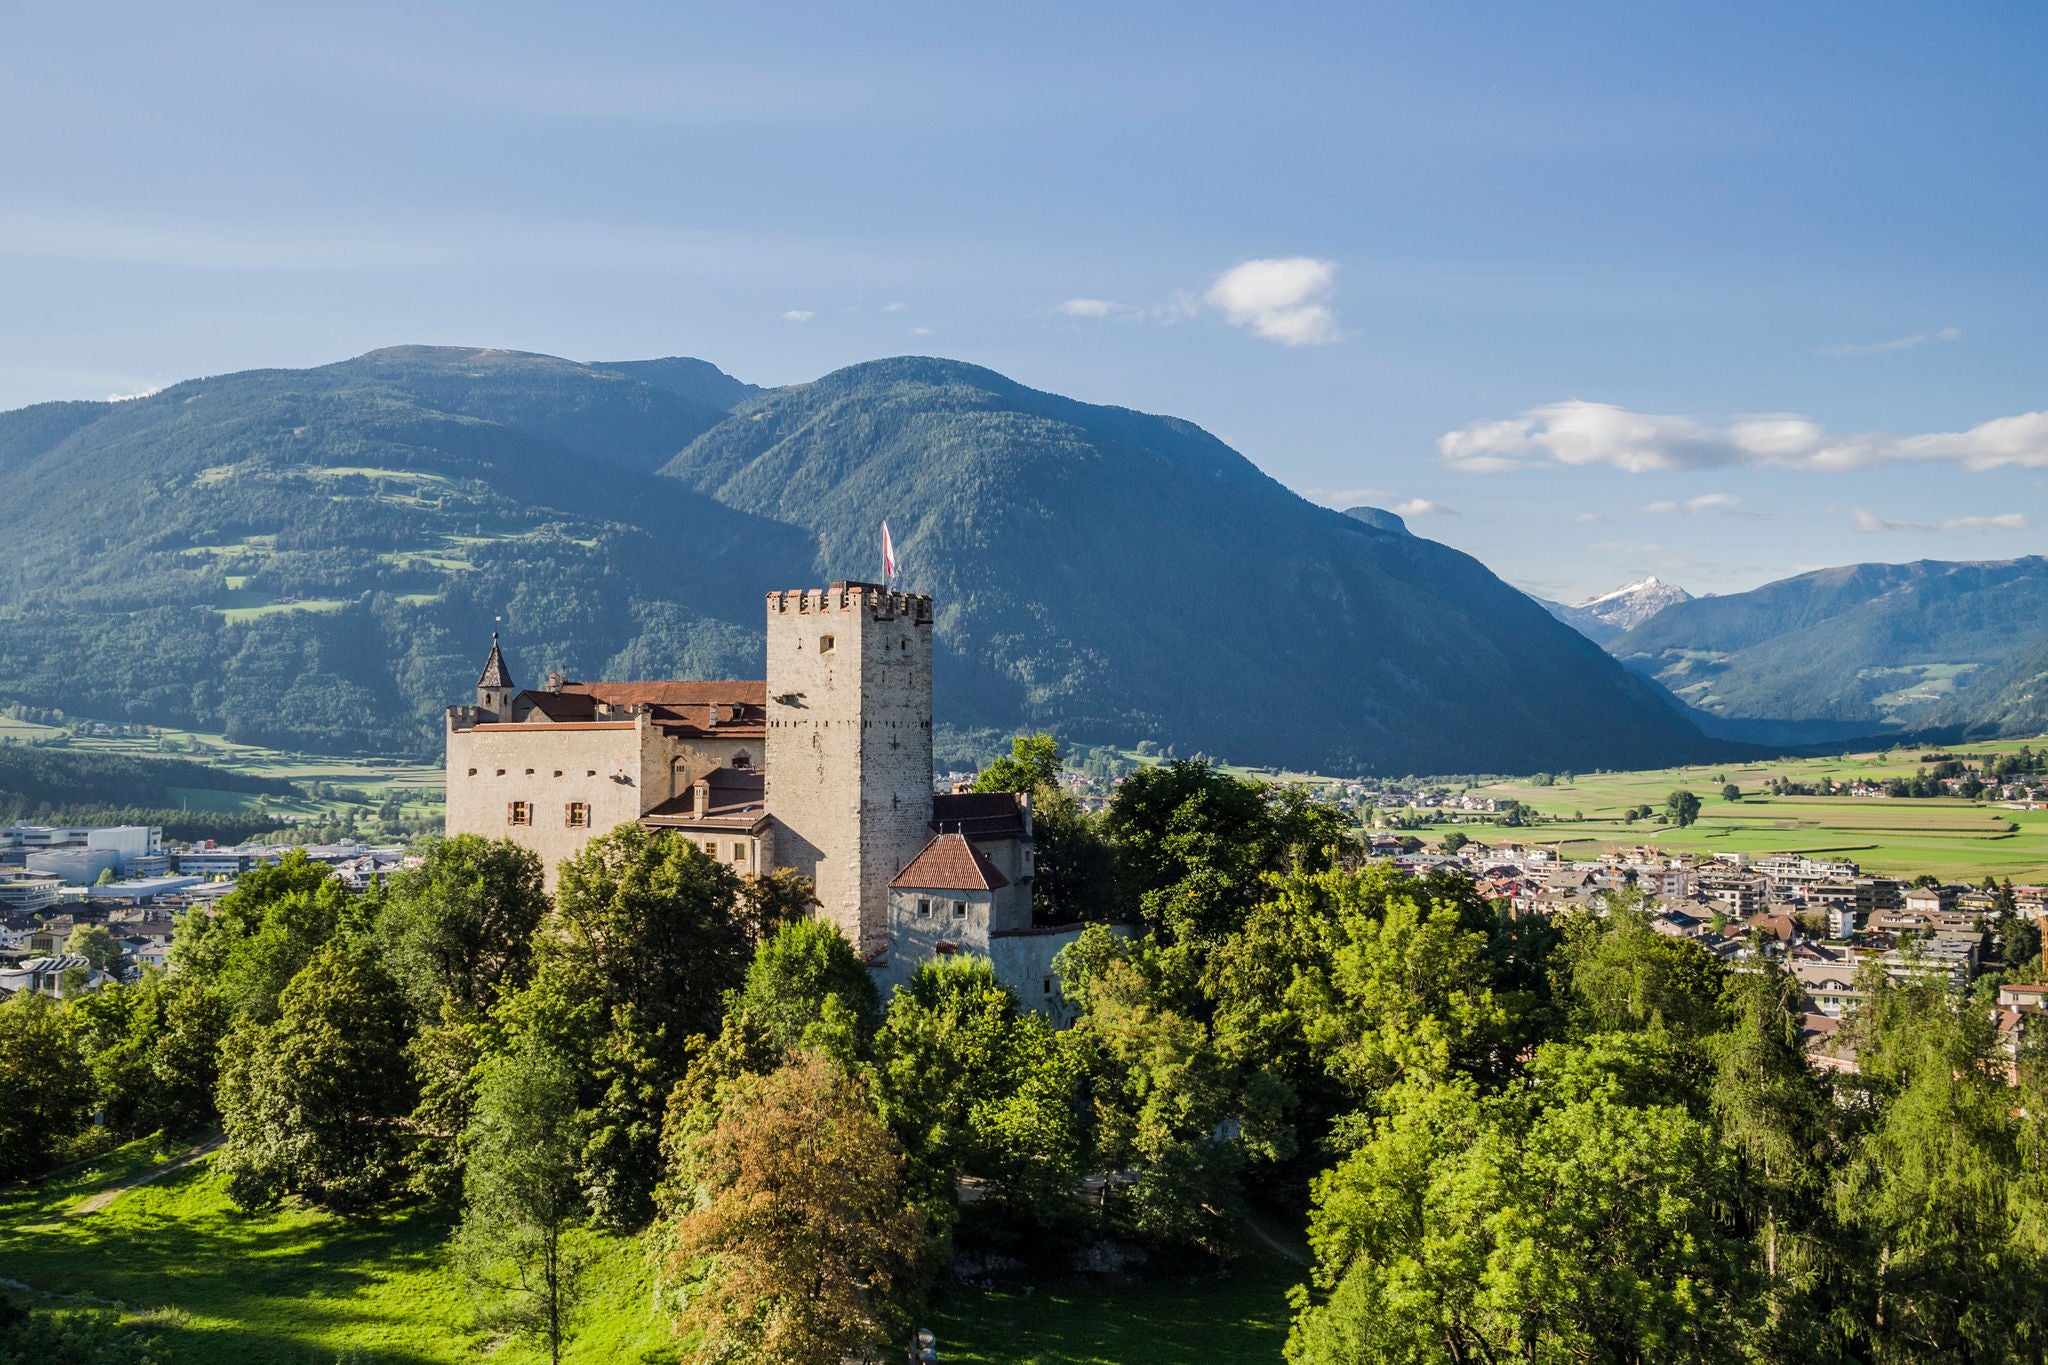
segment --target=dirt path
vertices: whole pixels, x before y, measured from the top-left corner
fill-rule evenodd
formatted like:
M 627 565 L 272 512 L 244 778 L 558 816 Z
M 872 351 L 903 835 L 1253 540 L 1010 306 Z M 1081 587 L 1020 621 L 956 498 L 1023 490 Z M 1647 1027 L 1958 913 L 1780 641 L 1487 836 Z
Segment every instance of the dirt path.
M 105 1207 L 127 1192 L 148 1184 L 182 1167 L 209 1155 L 220 1147 L 224 1141 L 224 1134 L 217 1134 L 188 1149 L 169 1161 L 137 1176 L 99 1192 L 67 1211 L 64 1216 L 77 1217 L 93 1213 Z

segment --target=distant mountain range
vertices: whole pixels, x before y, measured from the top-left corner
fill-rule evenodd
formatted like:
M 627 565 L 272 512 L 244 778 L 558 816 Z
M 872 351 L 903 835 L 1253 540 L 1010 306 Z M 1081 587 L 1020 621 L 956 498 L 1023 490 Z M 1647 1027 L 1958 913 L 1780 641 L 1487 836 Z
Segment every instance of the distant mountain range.
M 1535 599 L 1555 617 L 1603 646 L 1672 605 L 1693 600 L 1692 595 L 1680 587 L 1651 576 L 1579 603 L 1567 605 L 1540 598 Z
M 0 416 L 0 696 L 95 717 L 197 726 L 288 747 L 429 754 L 438 748 L 441 706 L 468 693 L 490 628 L 501 629 L 524 680 L 556 667 L 577 677 L 759 676 L 765 591 L 876 572 L 876 525 L 891 519 L 909 588 L 934 593 L 939 611 L 938 719 L 965 734 L 1044 726 L 1086 743 L 1151 740 L 1246 761 L 1361 772 L 1584 770 L 1671 763 L 1720 753 L 1664 695 L 1465 555 L 1392 526 L 1311 506 L 1191 423 L 1060 398 L 957 361 L 909 358 L 861 364 L 806 384 L 762 392 L 694 359 L 588 364 L 518 353 L 406 346 L 307 371 L 255 371 L 187 382 L 135 401 L 47 404 Z
M 1612 653 L 1702 712 L 1709 730 L 1769 742 L 1815 741 L 1895 730 L 1954 729 L 1977 733 L 2036 734 L 2048 727 L 2039 684 L 2048 650 L 2048 560 L 2038 556 L 2005 561 L 1850 565 L 1808 573 L 1737 594 L 1688 600 L 1667 607 L 1607 643 Z

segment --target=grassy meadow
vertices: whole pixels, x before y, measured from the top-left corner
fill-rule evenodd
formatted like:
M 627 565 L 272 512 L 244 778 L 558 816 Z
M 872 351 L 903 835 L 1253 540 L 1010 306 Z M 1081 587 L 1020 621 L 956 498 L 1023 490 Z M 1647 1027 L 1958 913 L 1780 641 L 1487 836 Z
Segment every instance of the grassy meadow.
M 296 1208 L 249 1215 L 234 1209 L 206 1158 L 186 1165 L 88 1212 L 81 1208 L 95 1197 L 165 1163 L 175 1150 L 143 1140 L 33 1186 L 0 1190 L 0 1275 L 41 1291 L 119 1305 L 159 1339 L 175 1365 L 335 1365 L 455 1365 L 484 1357 L 504 1365 L 529 1365 L 545 1356 L 522 1342 L 495 1342 L 471 1326 L 471 1299 L 442 1249 L 451 1225 L 446 1211 L 412 1211 L 354 1221 Z M 1205 1365 L 1212 1361 L 1277 1359 L 1288 1319 L 1286 1293 L 1301 1269 L 1260 1250 L 1220 1276 L 1142 1281 L 1125 1287 L 1078 1283 L 982 1290 L 948 1286 L 927 1315 L 946 1360 L 981 1365 Z M 635 1240 L 594 1236 L 591 1291 L 564 1359 L 581 1365 L 677 1359 L 669 1324 L 656 1312 L 647 1258 Z
M 1478 794 L 1517 799 L 1562 822 L 1517 829 L 1476 822 L 1457 826 L 1476 839 L 1561 845 L 1567 854 L 1589 855 L 1607 848 L 1647 844 L 1676 851 L 1765 853 L 1790 852 L 1840 855 L 1881 876 L 1929 873 L 1948 879 L 2006 876 L 2019 883 L 2048 879 L 2048 811 L 2020 811 L 1992 803 L 1951 799 L 1883 799 L 1840 796 L 1769 796 L 1764 787 L 1774 778 L 1815 785 L 1825 776 L 1838 784 L 1913 774 L 1930 748 L 1916 747 L 1829 757 L 1556 777 L 1549 786 L 1524 778 L 1473 787 Z M 1698 794 L 1703 804 L 1699 821 L 1685 830 L 1643 819 L 1629 825 L 1621 818 L 1630 807 L 1648 805 L 1661 812 L 1667 794 L 1682 787 Z M 1958 745 L 1952 752 L 1984 754 L 2017 750 L 2023 740 Z M 1731 782 L 1744 792 L 1739 802 L 1724 801 L 1720 789 Z
M 54 744 L 71 751 L 189 759 L 233 771 L 285 779 L 297 784 L 323 784 L 334 793 L 315 796 L 304 789 L 292 797 L 196 790 L 179 792 L 186 809 L 213 812 L 266 810 L 295 819 L 316 820 L 369 813 L 396 796 L 406 817 L 439 819 L 443 807 L 445 775 L 443 766 L 368 756 L 343 757 L 284 751 L 230 741 L 220 735 L 152 726 L 143 736 L 77 734 L 65 727 L 0 716 L 0 743 Z

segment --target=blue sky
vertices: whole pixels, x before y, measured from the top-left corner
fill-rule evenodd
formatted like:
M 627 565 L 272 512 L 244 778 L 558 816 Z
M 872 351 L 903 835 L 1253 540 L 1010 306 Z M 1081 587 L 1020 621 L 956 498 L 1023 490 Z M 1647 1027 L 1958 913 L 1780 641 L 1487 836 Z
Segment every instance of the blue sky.
M 194 374 L 321 362 L 400 342 L 495 345 L 597 360 L 688 353 L 769 385 L 885 354 L 935 353 L 984 363 L 1038 387 L 1195 419 L 1308 497 L 1404 506 L 1416 530 L 1473 552 L 1522 587 L 1576 599 L 1644 573 L 1722 593 L 1830 562 L 2035 553 L 2048 518 L 2048 85 L 2038 77 L 2048 15 L 2039 5 L 1344 5 L 722 6 L 492 3 L 469 6 L 8 6 L 0 27 L 0 405 L 132 393 Z

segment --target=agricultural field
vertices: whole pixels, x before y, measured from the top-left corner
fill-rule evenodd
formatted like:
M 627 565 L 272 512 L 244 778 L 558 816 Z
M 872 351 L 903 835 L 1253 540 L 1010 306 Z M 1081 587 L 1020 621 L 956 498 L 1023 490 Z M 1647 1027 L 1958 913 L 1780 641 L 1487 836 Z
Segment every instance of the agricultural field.
M 59 726 L 0 716 L 0 743 L 53 744 L 70 751 L 108 753 L 147 758 L 183 758 L 242 773 L 287 779 L 301 787 L 296 797 L 192 790 L 181 794 L 187 809 L 218 812 L 262 809 L 295 820 L 324 820 L 383 808 L 395 799 L 407 818 L 439 820 L 443 806 L 445 773 L 441 765 L 360 756 L 344 757 L 291 752 L 232 742 L 219 735 L 157 727 L 97 726 L 112 731 L 130 730 L 144 733 L 84 733 L 93 723 Z
M 175 1365 L 330 1365 L 338 1359 L 377 1365 L 456 1365 L 489 1350 L 492 1361 L 523 1365 L 546 1357 L 521 1343 L 493 1343 L 471 1328 L 468 1292 L 442 1251 L 450 1216 L 429 1210 L 350 1220 L 294 1209 L 251 1215 L 236 1211 L 204 1158 L 90 1208 L 100 1197 L 166 1165 L 172 1151 L 145 1139 L 36 1186 L 0 1190 L 0 1275 L 43 1292 L 120 1305 L 161 1342 Z M 1301 1269 L 1261 1250 L 1223 1274 L 1116 1285 L 1065 1283 L 987 1290 L 950 1286 L 941 1291 L 928 1316 L 945 1360 L 985 1365 L 1201 1365 L 1220 1360 L 1277 1359 L 1288 1321 L 1287 1291 Z M 676 1346 L 653 1301 L 651 1270 L 639 1241 L 593 1236 L 593 1290 L 564 1359 L 571 1362 L 673 1361 Z
M 2015 810 L 1995 803 L 1946 799 L 1885 799 L 1838 796 L 1770 796 L 1764 788 L 1775 777 L 1803 784 L 1908 776 L 1924 766 L 1919 755 L 1932 750 L 1916 747 L 1831 757 L 1555 777 L 1548 786 L 1530 778 L 1475 786 L 1476 794 L 1516 799 L 1561 822 L 1516 829 L 1477 821 L 1457 826 L 1476 839 L 1559 845 L 1569 855 L 1589 856 L 1605 849 L 1645 844 L 1679 851 L 1830 854 L 1857 862 L 1869 873 L 1977 880 L 1986 874 L 2026 882 L 2048 879 L 2048 811 Z M 1683 829 L 1646 820 L 1624 822 L 1627 809 L 1646 805 L 1661 811 L 1667 794 L 1680 788 L 1694 791 L 1704 803 L 1697 824 Z M 1985 754 L 2018 750 L 2023 741 L 1996 741 L 1959 746 L 1954 752 Z M 1720 789 L 1731 782 L 1744 794 L 1737 803 L 1723 800 Z

